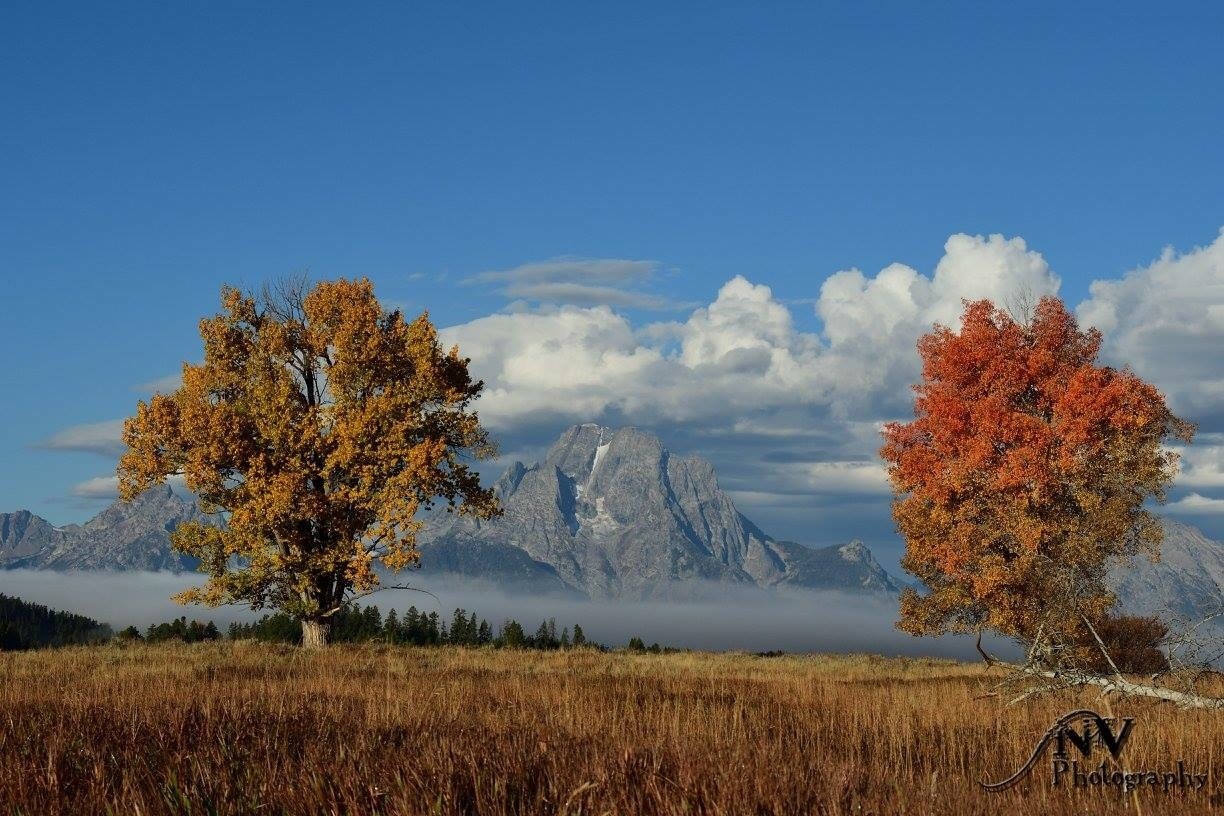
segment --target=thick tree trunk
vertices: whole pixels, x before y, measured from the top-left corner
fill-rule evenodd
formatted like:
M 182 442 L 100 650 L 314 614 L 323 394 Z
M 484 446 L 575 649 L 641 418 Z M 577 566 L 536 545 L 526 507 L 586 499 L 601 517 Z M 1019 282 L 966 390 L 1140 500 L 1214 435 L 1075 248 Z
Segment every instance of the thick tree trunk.
M 332 623 L 330 619 L 304 619 L 302 623 L 302 647 L 309 649 L 321 649 L 327 646 L 331 634 Z

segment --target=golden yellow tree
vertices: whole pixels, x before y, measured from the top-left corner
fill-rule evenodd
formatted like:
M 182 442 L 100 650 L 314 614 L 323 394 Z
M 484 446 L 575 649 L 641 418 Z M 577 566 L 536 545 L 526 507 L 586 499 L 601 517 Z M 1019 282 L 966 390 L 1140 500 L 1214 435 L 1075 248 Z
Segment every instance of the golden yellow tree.
M 284 282 L 255 297 L 226 286 L 222 292 L 222 312 L 199 323 L 205 351 L 202 365 L 184 364 L 181 388 L 142 402 L 123 428 L 127 449 L 118 466 L 121 496 L 127 501 L 171 475 L 181 474 L 205 512 L 220 514 L 225 525 L 183 524 L 172 534 L 173 547 L 200 560 L 208 581 L 175 597 L 179 602 L 277 607 L 301 619 L 305 646 L 325 646 L 333 616 L 347 600 L 378 588 L 377 563 L 397 572 L 417 562 L 418 511 L 445 501 L 448 510 L 488 518 L 500 512 L 492 493 L 465 462 L 494 453 L 487 434 L 471 407 L 484 385 L 472 378 L 456 347 L 444 352 L 427 313 L 409 322 L 398 311 L 384 313 L 368 280 L 321 282 L 310 289 L 304 280 Z

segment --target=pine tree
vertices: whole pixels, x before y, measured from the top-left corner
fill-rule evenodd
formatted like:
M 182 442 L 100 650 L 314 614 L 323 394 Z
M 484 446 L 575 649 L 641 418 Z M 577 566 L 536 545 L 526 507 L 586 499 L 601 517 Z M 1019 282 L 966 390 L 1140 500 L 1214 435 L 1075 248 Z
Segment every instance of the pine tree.
M 372 605 L 362 609 L 359 630 L 356 640 L 363 641 L 372 639 L 378 636 L 383 631 L 383 622 L 381 612 L 377 605 Z
M 474 632 L 469 632 L 468 622 L 466 611 L 458 607 L 454 612 L 450 629 L 450 637 L 449 642 L 456 645 L 471 645 L 474 641 Z
M 498 645 L 509 648 L 522 648 L 529 645 L 524 631 L 521 625 L 517 621 L 510 619 L 505 622 L 498 639 Z
M 587 645 L 587 641 L 583 629 L 579 624 L 575 624 L 573 628 L 573 637 L 572 641 L 574 646 L 578 647 Z
M 396 609 L 390 609 L 384 621 L 383 628 L 383 635 L 385 640 L 391 644 L 395 644 L 399 639 L 400 623 Z
M 415 645 L 421 645 L 422 641 L 421 634 L 421 622 L 419 612 L 413 604 L 409 609 L 405 615 L 402 624 L 404 639 L 407 643 Z
M 444 641 L 445 635 L 445 627 L 440 624 L 440 618 L 437 612 L 433 611 L 427 616 L 427 624 L 425 636 L 425 642 L 431 644 L 438 644 Z

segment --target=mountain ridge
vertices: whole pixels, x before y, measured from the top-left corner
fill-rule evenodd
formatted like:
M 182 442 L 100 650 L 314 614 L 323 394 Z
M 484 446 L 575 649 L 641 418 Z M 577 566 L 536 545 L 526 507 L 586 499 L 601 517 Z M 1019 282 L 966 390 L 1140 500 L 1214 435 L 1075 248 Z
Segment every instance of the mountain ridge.
M 198 561 L 170 549 L 170 533 L 180 524 L 187 521 L 211 521 L 199 508 L 195 501 L 178 495 L 168 486 L 162 485 L 148 490 L 129 503 L 117 501 L 83 524 L 57 527 L 26 510 L 0 514 L 0 569 L 25 568 L 59 570 L 163 570 L 177 572 L 193 570 Z
M 741 513 L 718 484 L 713 465 L 699 456 L 678 456 L 666 448 L 658 437 L 631 427 L 611 428 L 589 423 L 568 428 L 540 461 L 530 466 L 514 461 L 493 484 L 506 514 L 496 520 L 482 521 L 440 511 L 429 518 L 421 535 L 422 565 L 428 573 L 434 561 L 448 561 L 450 551 L 460 546 L 470 549 L 508 544 L 522 551 L 572 590 L 593 598 L 639 599 L 684 596 L 687 584 L 706 583 L 759 587 L 827 588 L 896 592 L 903 586 L 878 564 L 865 546 L 815 549 L 771 538 Z
M 427 517 L 420 539 L 423 576 L 445 573 L 483 579 L 506 590 L 591 598 L 682 598 L 727 587 L 766 589 L 829 589 L 894 595 L 905 585 L 886 571 L 861 541 L 816 548 L 772 538 L 738 510 L 719 484 L 713 466 L 701 457 L 674 455 L 657 437 L 634 428 L 611 428 L 587 423 L 566 429 L 539 463 L 512 462 L 493 483 L 508 515 L 488 522 L 439 511 Z M 192 571 L 197 562 L 170 549 L 170 533 L 185 520 L 213 521 L 191 500 L 162 485 L 147 491 L 131 503 L 116 502 L 85 523 L 58 527 L 26 509 L 0 514 L 0 569 Z M 1122 611 L 1196 619 L 1224 605 L 1224 545 L 1191 526 L 1165 517 L 1161 560 L 1153 563 L 1142 557 L 1114 567 L 1109 579 Z M 1215 626 L 1224 633 L 1224 619 Z

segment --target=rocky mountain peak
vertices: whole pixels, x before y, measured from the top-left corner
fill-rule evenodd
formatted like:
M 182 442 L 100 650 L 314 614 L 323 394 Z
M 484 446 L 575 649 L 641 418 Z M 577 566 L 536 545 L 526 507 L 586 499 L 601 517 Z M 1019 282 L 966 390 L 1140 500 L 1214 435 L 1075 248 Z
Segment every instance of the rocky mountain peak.
M 182 571 L 194 568 L 196 561 L 172 551 L 169 536 L 179 524 L 188 521 L 216 522 L 203 514 L 193 500 L 177 494 L 167 485 L 153 487 L 130 502 L 116 501 L 83 525 L 55 528 L 44 520 L 25 511 L 0 515 L 0 568 L 30 567 L 63 570 L 161 570 Z
M 83 525 L 83 530 L 94 531 L 109 529 L 130 519 L 149 520 L 154 518 L 164 522 L 173 519 L 183 520 L 196 514 L 196 506 L 194 501 L 182 497 L 175 493 L 171 487 L 163 484 L 155 486 L 145 491 L 130 502 L 116 501 Z
M 855 539 L 848 543 L 839 547 L 838 551 L 842 558 L 850 562 L 861 563 L 874 562 L 874 557 L 865 544 L 861 540 Z
M 860 570 L 864 574 L 850 580 L 852 588 L 888 589 L 895 581 L 867 578 L 883 571 L 870 557 L 834 575 L 834 571 L 814 568 L 801 545 L 774 541 L 737 510 L 732 499 L 719 487 L 713 465 L 699 456 L 674 456 L 656 435 L 631 427 L 612 428 L 588 423 L 567 428 L 536 465 L 512 464 L 495 483 L 506 515 L 487 523 L 441 515 L 431 520 L 423 534 L 423 566 L 429 570 L 431 561 L 452 567 L 457 561 L 454 552 L 474 553 L 483 546 L 503 553 L 506 546 L 524 553 L 548 572 L 549 579 L 587 596 L 634 598 L 672 596 L 698 584 L 713 581 L 762 587 L 847 580 L 848 573 Z M 516 561 L 516 575 L 523 565 Z

